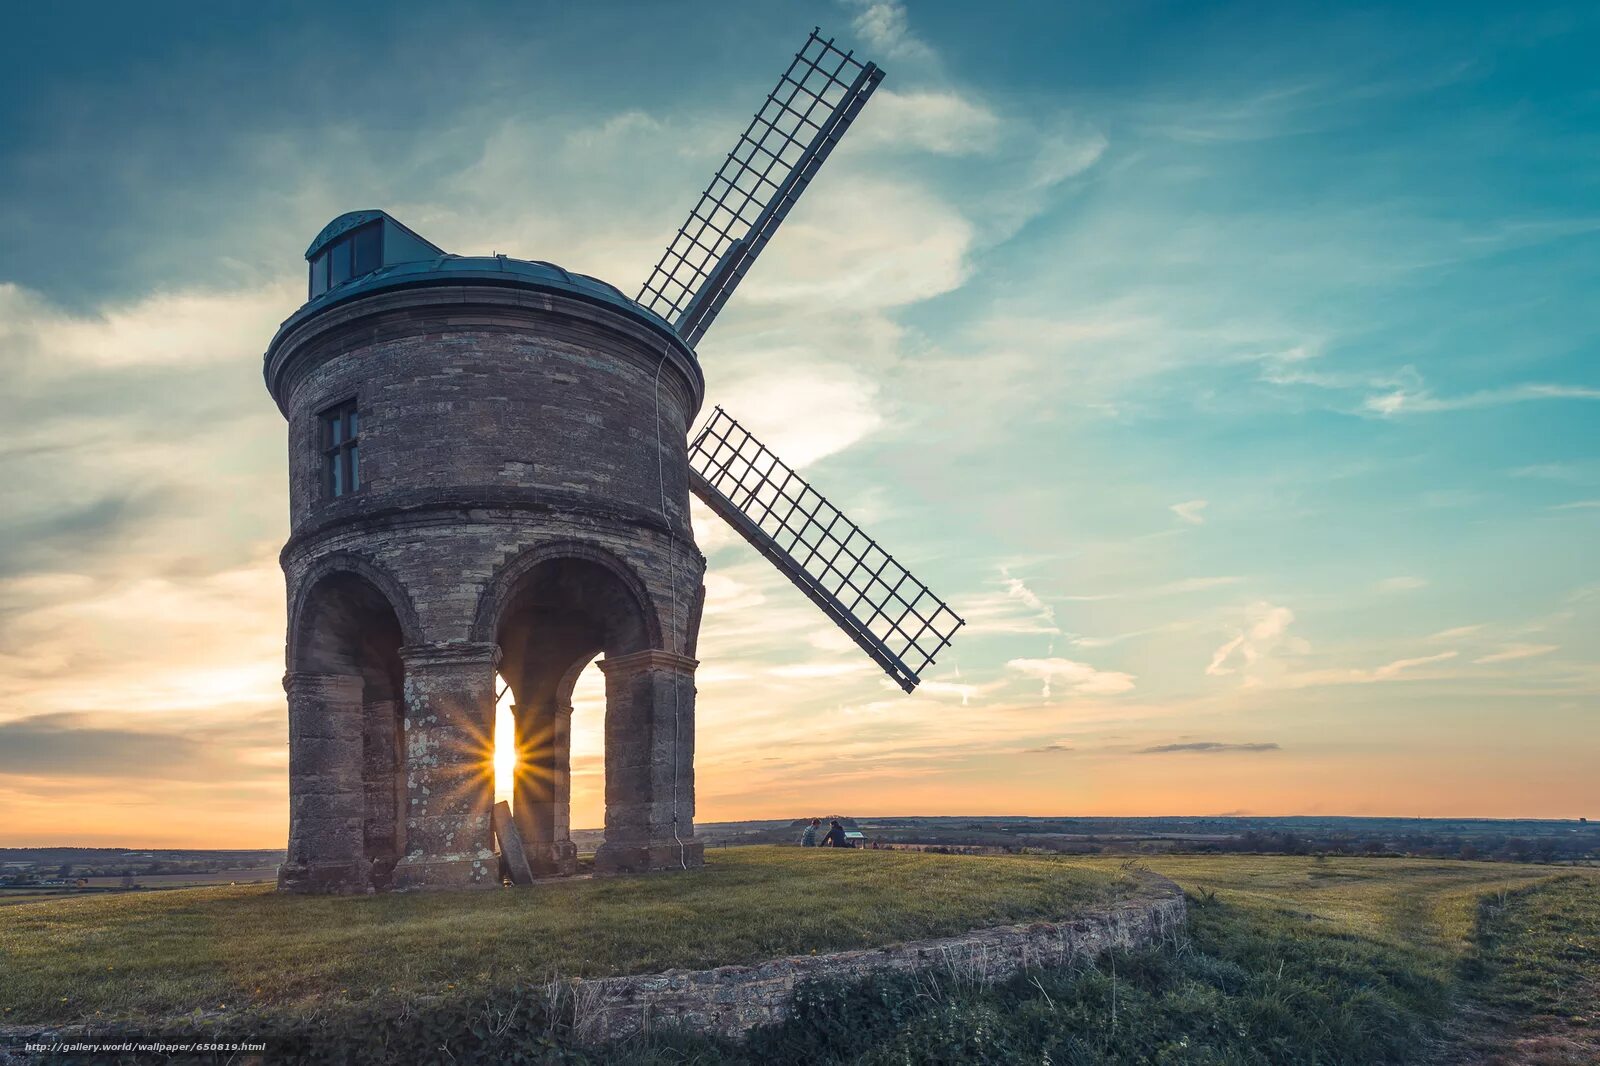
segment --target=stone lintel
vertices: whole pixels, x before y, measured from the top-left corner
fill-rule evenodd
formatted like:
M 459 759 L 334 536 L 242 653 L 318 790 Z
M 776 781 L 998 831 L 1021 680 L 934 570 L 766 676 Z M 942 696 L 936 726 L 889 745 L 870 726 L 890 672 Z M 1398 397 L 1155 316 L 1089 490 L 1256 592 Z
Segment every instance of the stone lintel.
M 329 674 L 300 671 L 287 671 L 283 677 L 283 687 L 291 698 L 311 698 L 334 702 L 361 702 L 365 683 L 361 676 L 353 674 Z
M 407 645 L 400 648 L 399 653 L 406 670 L 414 668 L 487 665 L 491 667 L 498 666 L 501 653 L 498 645 L 492 642 L 451 641 L 419 645 Z
M 570 700 L 557 699 L 543 704 L 511 704 L 508 708 L 514 718 L 524 715 L 532 715 L 534 721 L 562 718 L 570 719 L 574 712 L 574 706 Z
M 661 649 L 649 649 L 621 656 L 611 656 L 598 660 L 596 665 L 607 675 L 614 673 L 622 674 L 652 669 L 667 669 L 683 674 L 693 674 L 698 665 L 698 660 Z

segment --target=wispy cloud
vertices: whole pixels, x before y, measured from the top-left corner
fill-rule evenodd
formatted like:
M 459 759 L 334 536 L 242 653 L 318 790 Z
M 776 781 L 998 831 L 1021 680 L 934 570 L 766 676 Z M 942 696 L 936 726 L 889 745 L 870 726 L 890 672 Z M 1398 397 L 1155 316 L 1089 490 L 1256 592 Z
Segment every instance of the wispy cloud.
M 1101 671 L 1088 664 L 1060 658 L 1014 659 L 1007 663 L 1008 668 L 1028 677 L 1043 681 L 1042 698 L 1051 698 L 1053 686 L 1063 687 L 1074 693 L 1086 695 L 1114 695 L 1132 690 L 1135 686 L 1135 675 L 1113 671 Z
M 1204 524 L 1205 520 L 1204 511 L 1209 505 L 1209 501 L 1202 499 L 1194 499 L 1171 505 L 1169 509 L 1181 520 L 1189 524 L 1198 525 Z
M 1024 634 L 1057 635 L 1061 632 L 1057 624 L 1054 608 L 1043 600 L 1022 578 L 1013 575 L 1009 567 L 1003 565 L 999 568 L 998 589 L 962 598 L 959 608 L 971 632 L 990 634 Z
M 1001 572 L 1007 595 L 1021 603 L 1026 607 L 1036 612 L 1053 626 L 1055 622 L 1055 613 L 1053 608 L 1047 604 L 1020 578 L 1012 577 L 1006 568 L 1002 568 Z
M 1460 652 L 1450 650 L 1431 655 L 1397 659 L 1373 668 L 1327 668 L 1284 673 L 1272 682 L 1273 687 L 1290 688 L 1305 688 L 1325 686 L 1369 684 L 1408 679 L 1417 668 L 1456 659 Z
M 1506 645 L 1499 650 L 1474 659 L 1475 664 L 1491 664 L 1540 657 L 1559 650 L 1559 645 L 1547 644 L 1514 643 Z
M 1559 400 L 1580 401 L 1600 400 L 1600 389 L 1574 385 L 1529 383 L 1452 396 L 1438 396 L 1426 390 L 1413 392 L 1402 389 L 1368 397 L 1362 404 L 1363 410 L 1386 417 L 1493 407 L 1526 402 Z
M 932 57 L 933 51 L 929 45 L 911 32 L 906 5 L 898 0 L 844 0 L 844 6 L 856 12 L 852 22 L 852 29 L 874 49 L 884 56 L 903 59 L 924 59 Z
M 1256 753 L 1282 750 L 1276 742 L 1234 743 L 1203 741 L 1201 742 L 1185 742 L 1160 745 L 1138 749 L 1135 754 L 1197 753 L 1195 754 L 1247 753 Z
M 1231 674 L 1241 667 L 1248 667 L 1269 654 L 1280 649 L 1303 650 L 1303 643 L 1290 636 L 1288 631 L 1295 618 L 1294 612 L 1287 607 L 1262 601 L 1252 605 L 1247 610 L 1247 626 L 1215 650 L 1205 673 L 1212 676 L 1221 676 Z
M 1395 678 L 1405 671 L 1416 667 L 1449 660 L 1458 657 L 1457 651 L 1447 651 L 1432 655 L 1394 660 L 1371 671 L 1370 680 L 1386 680 Z
M 903 147 L 949 156 L 980 155 L 996 151 L 1006 131 L 1007 121 L 988 107 L 953 90 L 896 92 L 884 87 L 874 93 L 870 111 L 864 114 L 860 129 L 851 132 L 861 134 L 866 142 L 882 147 Z
M 1243 579 L 1235 574 L 1187 578 L 1155 585 L 1132 588 L 1125 591 L 1065 596 L 1061 599 L 1078 602 L 1090 602 L 1116 600 L 1147 600 L 1194 593 L 1237 584 Z
M 1378 591 L 1388 592 L 1410 591 L 1426 587 L 1429 582 L 1425 579 L 1417 576 L 1399 575 L 1380 580 L 1377 584 Z

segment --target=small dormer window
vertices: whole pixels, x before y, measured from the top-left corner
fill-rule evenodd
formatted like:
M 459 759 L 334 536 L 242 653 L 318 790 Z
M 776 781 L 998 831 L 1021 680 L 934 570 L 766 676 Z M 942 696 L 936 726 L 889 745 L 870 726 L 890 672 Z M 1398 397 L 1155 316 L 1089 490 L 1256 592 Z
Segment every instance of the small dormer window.
M 355 277 L 360 277 L 377 270 L 382 264 L 382 223 L 377 219 L 339 236 L 325 245 L 310 261 L 309 295 L 314 298 Z
M 345 283 L 396 265 L 436 260 L 447 256 L 444 251 L 379 209 L 346 212 L 327 224 L 307 249 L 309 299 L 316 300 Z
M 359 440 L 359 420 L 356 401 L 353 399 L 323 411 L 320 416 L 324 487 L 327 495 L 334 498 L 351 494 L 360 488 Z

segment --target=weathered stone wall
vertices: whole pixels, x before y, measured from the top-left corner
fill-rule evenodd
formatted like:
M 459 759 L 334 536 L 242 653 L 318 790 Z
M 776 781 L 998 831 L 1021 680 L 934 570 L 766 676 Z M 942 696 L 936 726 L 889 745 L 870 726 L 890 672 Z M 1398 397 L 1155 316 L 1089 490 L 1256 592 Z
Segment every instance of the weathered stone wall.
M 681 443 L 701 400 L 704 382 L 690 352 L 620 312 L 569 298 L 511 288 L 462 285 L 387 292 L 330 308 L 277 339 L 267 357 L 267 380 L 290 425 L 291 516 L 295 532 L 350 511 L 403 500 L 487 501 L 479 490 L 522 499 L 564 495 L 660 520 L 660 473 L 666 473 L 668 514 L 680 535 L 689 536 L 687 462 Z M 363 492 L 354 497 L 330 501 L 322 495 L 317 414 L 354 397 L 361 419 Z M 658 398 L 664 465 L 659 471 L 655 447 Z
M 692 357 L 615 311 L 549 295 L 491 287 L 453 286 L 383 294 L 332 308 L 278 341 L 268 358 L 269 380 L 288 419 L 292 535 L 283 555 L 293 597 L 298 575 L 328 553 L 346 551 L 368 556 L 405 588 L 425 642 L 493 639 L 472 630 L 478 603 L 496 568 L 530 546 L 566 539 L 594 544 L 624 560 L 649 587 L 668 650 L 692 649 L 688 626 L 704 567 L 690 528 L 686 437 L 704 388 Z M 332 499 L 323 492 L 318 414 L 353 397 L 360 416 L 362 490 Z
M 966 934 L 875 949 L 782 958 L 750 966 L 728 966 L 702 971 L 670 970 L 664 973 L 591 980 L 574 986 L 574 1002 L 582 1034 L 596 1041 L 621 1039 L 652 1028 L 669 1027 L 736 1038 L 757 1026 L 780 1022 L 788 1016 L 797 985 L 813 980 L 853 981 L 876 975 L 936 971 L 984 981 L 1000 981 L 1027 969 L 1067 965 L 1115 949 L 1151 945 L 1180 931 L 1186 916 L 1185 898 L 1178 886 L 1165 878 L 1144 874 L 1144 891 L 1136 898 L 1064 920 L 977 930 Z

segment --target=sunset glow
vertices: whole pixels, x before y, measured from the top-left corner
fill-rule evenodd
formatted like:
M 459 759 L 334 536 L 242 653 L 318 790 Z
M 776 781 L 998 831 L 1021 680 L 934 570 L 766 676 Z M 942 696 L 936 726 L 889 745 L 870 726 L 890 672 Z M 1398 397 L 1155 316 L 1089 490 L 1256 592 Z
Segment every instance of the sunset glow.
M 728 525 L 692 501 L 695 546 L 707 561 L 693 710 L 696 819 L 790 818 L 808 814 L 1302 814 L 1600 818 L 1595 752 L 1600 749 L 1600 232 L 1594 209 L 1593 39 L 1524 21 L 1514 8 L 1312 6 L 1287 25 L 1243 7 L 1018 5 L 1000 19 L 930 0 L 874 23 L 861 4 L 822 4 L 816 19 L 889 75 L 698 347 L 709 409 L 724 404 L 967 620 L 909 697 Z M 380 22 L 332 12 L 315 23 L 261 4 L 209 21 L 153 4 L 75 26 L 49 48 L 16 31 L 7 71 L 27 93 L 0 94 L 0 845 L 283 848 L 289 816 L 283 547 L 290 537 L 285 420 L 262 386 L 262 351 L 307 295 L 306 242 L 352 207 L 391 209 L 449 252 L 546 260 L 633 293 L 807 28 L 793 6 L 760 0 L 712 14 L 686 5 L 571 5 L 554 21 L 404 4 Z M 571 826 L 604 823 L 604 677 L 589 666 L 572 698 Z M 517 748 L 506 695 L 464 759 L 511 800 Z M 480 590 L 464 577 L 424 617 L 457 640 Z M 385 427 L 374 424 L 361 460 L 382 471 Z M 656 468 L 611 476 L 655 498 Z

